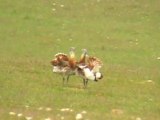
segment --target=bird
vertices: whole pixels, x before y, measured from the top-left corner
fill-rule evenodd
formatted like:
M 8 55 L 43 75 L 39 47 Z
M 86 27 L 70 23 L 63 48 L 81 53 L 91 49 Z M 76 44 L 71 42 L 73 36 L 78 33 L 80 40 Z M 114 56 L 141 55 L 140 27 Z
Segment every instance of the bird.
M 76 64 L 75 55 L 75 49 L 76 48 L 72 47 L 70 49 L 69 55 L 68 55 L 64 53 L 59 53 L 55 54 L 55 57 L 52 61 L 51 59 L 51 63 L 53 67 L 53 72 L 56 73 L 60 73 L 58 74 L 62 75 L 63 83 L 64 85 L 65 81 L 68 83 L 69 78 L 71 75 L 75 75 L 75 70 L 74 72 Z
M 104 78 L 103 77 L 102 73 L 100 71 L 101 66 L 102 68 L 102 63 L 100 59 L 95 57 L 92 57 L 88 56 L 87 51 L 86 49 L 81 50 L 83 51 L 81 56 L 81 60 L 80 58 L 79 62 L 77 62 L 76 67 L 77 67 L 76 70 L 76 75 L 80 76 L 83 80 L 84 87 L 86 88 L 87 86 L 88 80 L 97 81 L 100 79 Z

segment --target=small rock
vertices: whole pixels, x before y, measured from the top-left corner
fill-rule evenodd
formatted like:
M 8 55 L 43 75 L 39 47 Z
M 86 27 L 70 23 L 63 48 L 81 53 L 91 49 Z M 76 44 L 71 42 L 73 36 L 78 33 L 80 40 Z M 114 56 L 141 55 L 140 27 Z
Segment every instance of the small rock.
M 70 111 L 70 108 L 62 108 L 60 111 L 64 112 L 65 111 Z
M 34 118 L 30 117 L 25 117 L 26 120 L 32 120 Z
M 16 115 L 16 113 L 14 112 L 9 112 L 9 115 Z
M 151 80 L 147 80 L 148 83 L 153 83 L 153 81 Z
M 27 106 L 26 104 L 25 108 L 29 108 L 28 104 Z
M 62 40 L 59 38 L 56 40 L 60 42 Z
M 60 117 L 62 115 L 58 114 L 57 113 L 57 117 Z
M 136 120 L 143 120 L 139 117 L 137 117 Z
M 160 60 L 160 57 L 157 57 L 157 60 Z
M 22 117 L 24 115 L 22 113 L 18 113 L 17 115 L 18 117 Z
M 53 3 L 51 4 L 55 6 L 56 4 L 57 3 Z
M 51 118 L 46 118 L 43 120 L 51 120 Z
M 54 9 L 53 7 L 52 11 L 56 11 L 55 7 Z
M 38 110 L 43 110 L 43 107 L 39 107 Z
M 73 41 L 72 37 L 71 39 L 70 37 L 69 41 Z
M 75 120 L 79 120 L 83 119 L 83 118 L 82 114 L 78 113 L 75 118 L 77 119 Z
M 73 112 L 73 109 L 70 109 L 70 112 Z
M 123 110 L 119 109 L 112 109 L 112 113 L 119 115 L 123 114 Z
M 63 3 L 62 5 L 61 3 L 60 7 L 64 7 Z
M 151 98 L 148 99 L 149 101 L 153 101 L 153 99 Z
M 85 111 L 80 112 L 83 114 L 84 114 L 88 113 Z
M 53 108 L 49 108 L 49 107 L 44 110 L 49 111 L 53 110 L 51 109 Z
M 62 115 L 61 120 L 64 120 L 64 117 Z

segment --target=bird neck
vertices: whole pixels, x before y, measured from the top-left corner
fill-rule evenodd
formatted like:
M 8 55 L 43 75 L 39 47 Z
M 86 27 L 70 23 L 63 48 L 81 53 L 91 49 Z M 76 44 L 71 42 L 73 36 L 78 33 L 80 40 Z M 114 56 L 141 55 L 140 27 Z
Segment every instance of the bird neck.
M 70 64 L 71 69 L 75 69 L 75 65 L 76 67 L 75 63 L 76 65 L 75 54 L 73 51 L 70 51 L 69 62 L 69 66 Z
M 86 58 L 87 54 L 85 53 L 83 53 L 80 58 L 79 64 L 80 63 L 85 63 L 86 62 Z
M 74 59 L 75 58 L 75 54 L 72 50 L 70 53 L 70 59 Z

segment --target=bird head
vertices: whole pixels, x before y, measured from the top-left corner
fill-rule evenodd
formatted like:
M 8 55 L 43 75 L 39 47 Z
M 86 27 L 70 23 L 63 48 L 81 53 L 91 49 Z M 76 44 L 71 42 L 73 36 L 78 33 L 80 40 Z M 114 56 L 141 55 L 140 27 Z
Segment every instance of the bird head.
M 98 80 L 103 78 L 103 77 L 102 73 L 98 72 L 96 72 L 95 75 L 95 81 L 99 81 Z
M 87 54 L 87 49 L 82 49 L 83 54 Z

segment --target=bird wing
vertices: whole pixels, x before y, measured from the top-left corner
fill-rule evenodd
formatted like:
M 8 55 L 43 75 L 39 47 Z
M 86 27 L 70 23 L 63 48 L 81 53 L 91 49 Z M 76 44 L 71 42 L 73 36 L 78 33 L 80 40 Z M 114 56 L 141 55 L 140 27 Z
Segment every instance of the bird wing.
M 88 67 L 94 72 L 99 72 L 99 70 L 102 66 L 103 65 L 101 60 L 99 58 L 93 57 L 89 57 L 87 61 L 88 63 Z
M 55 58 L 63 59 L 64 60 L 68 60 L 68 55 L 63 53 L 57 53 L 56 55 L 55 53 Z
M 62 67 L 69 66 L 69 59 L 67 55 L 63 53 L 58 53 L 54 56 L 56 57 L 51 61 L 51 64 L 54 66 L 58 66 Z

